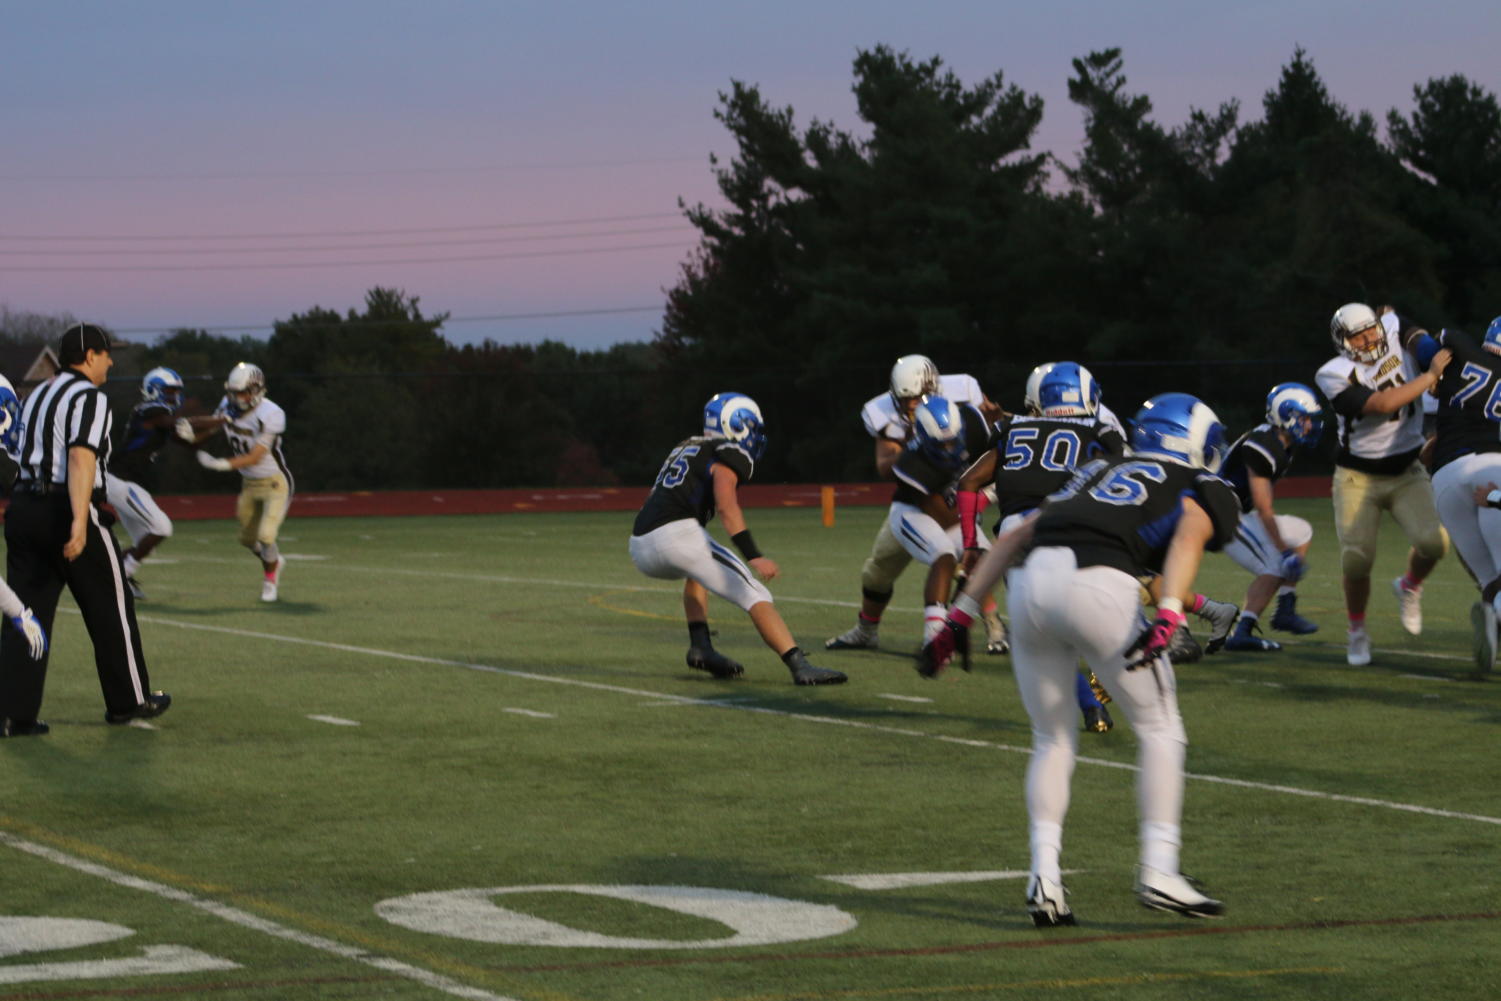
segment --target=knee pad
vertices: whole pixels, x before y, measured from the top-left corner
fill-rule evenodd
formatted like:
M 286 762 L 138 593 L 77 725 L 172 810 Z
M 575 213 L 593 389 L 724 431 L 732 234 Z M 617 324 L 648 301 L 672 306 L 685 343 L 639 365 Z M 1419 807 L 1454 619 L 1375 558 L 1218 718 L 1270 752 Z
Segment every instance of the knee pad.
M 1369 577 L 1373 566 L 1373 558 L 1371 554 L 1354 549 L 1343 549 L 1341 555 L 1341 567 L 1343 575 L 1348 578 L 1356 578 Z
M 902 568 L 904 568 L 907 560 L 901 561 L 901 566 L 895 568 L 889 563 L 868 557 L 862 568 L 861 581 L 863 591 L 887 595 L 888 601 L 893 589 L 893 585 Z
M 1436 530 L 1425 533 L 1422 537 L 1413 541 L 1413 546 L 1418 555 L 1423 558 L 1434 561 L 1440 560 L 1448 551 L 1448 534 L 1441 525 L 1435 525 Z

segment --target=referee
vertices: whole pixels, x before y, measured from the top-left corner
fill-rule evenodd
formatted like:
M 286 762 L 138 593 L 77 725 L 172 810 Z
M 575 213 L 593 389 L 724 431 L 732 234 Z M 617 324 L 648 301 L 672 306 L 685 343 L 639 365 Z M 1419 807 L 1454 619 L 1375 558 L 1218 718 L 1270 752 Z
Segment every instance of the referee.
M 94 647 L 96 666 L 106 705 L 106 723 L 121 724 L 162 714 L 172 702 L 168 694 L 151 691 L 133 604 L 115 540 L 98 511 L 110 450 L 111 413 L 101 387 L 112 364 L 109 335 L 97 325 L 79 323 L 64 331 L 58 349 L 62 371 L 30 393 L 23 406 L 18 478 L 5 520 L 8 582 L 50 635 L 61 590 L 65 583 L 77 602 Z M 0 639 L 0 727 L 6 736 L 47 733 L 47 724 L 38 720 L 48 659 L 30 660 L 24 637 L 8 629 Z

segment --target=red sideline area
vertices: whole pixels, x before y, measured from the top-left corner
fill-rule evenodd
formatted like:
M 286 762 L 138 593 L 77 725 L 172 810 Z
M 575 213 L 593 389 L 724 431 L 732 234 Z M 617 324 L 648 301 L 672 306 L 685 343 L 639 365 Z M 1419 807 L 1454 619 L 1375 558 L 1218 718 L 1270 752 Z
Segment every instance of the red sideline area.
M 636 511 L 647 495 L 646 487 L 626 488 L 593 488 L 395 491 L 296 494 L 290 514 L 294 518 L 329 516 L 375 516 L 600 511 Z M 747 507 L 820 507 L 822 486 L 814 484 L 763 485 L 748 484 L 739 490 L 740 502 Z M 235 515 L 235 495 L 156 496 L 159 505 L 174 520 L 230 519 Z M 893 490 L 891 483 L 834 484 L 835 506 L 884 506 L 890 502 Z M 1276 495 L 1287 497 L 1329 497 L 1329 477 L 1289 477 L 1277 482 Z

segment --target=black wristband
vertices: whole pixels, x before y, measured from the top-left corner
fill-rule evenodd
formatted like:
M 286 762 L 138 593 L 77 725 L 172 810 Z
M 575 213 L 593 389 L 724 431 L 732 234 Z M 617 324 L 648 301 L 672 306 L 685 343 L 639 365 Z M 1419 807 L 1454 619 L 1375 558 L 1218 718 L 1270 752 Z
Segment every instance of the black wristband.
M 752 537 L 751 532 L 747 529 L 731 536 L 731 541 L 748 562 L 762 556 Z

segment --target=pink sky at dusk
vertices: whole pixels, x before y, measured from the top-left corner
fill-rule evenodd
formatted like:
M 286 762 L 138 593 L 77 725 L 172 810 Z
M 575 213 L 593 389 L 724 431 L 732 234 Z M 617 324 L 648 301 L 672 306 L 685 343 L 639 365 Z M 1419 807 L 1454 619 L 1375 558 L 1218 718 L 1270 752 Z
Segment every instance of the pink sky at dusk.
M 1243 121 L 1259 118 L 1261 97 L 1302 44 L 1335 97 L 1354 110 L 1410 109 L 1413 84 L 1457 72 L 1495 92 L 1493 42 L 1501 33 L 1501 9 L 1492 3 L 1270 3 L 1233 7 L 1192 2 L 1005 4 L 968 3 L 738 4 L 342 0 L 220 5 L 161 0 L 119 5 L 102 1 L 6 5 L 7 57 L 0 66 L 8 106 L 0 166 L 0 304 L 14 311 L 75 314 L 148 339 L 173 327 L 258 328 L 316 305 L 342 311 L 359 306 L 370 286 L 391 284 L 419 297 L 426 312 L 450 311 L 449 340 L 562 341 L 589 348 L 650 337 L 696 234 L 677 214 L 677 201 L 717 203 L 707 154 L 735 152 L 712 112 L 732 78 L 757 84 L 771 104 L 792 105 L 802 126 L 817 116 L 858 132 L 849 85 L 855 51 L 884 43 L 923 59 L 937 54 L 968 83 L 995 72 L 1048 102 L 1037 144 L 1070 160 L 1081 139 L 1080 115 L 1065 97 L 1071 57 L 1120 45 L 1131 90 L 1151 96 L 1160 123 L 1178 125 L 1190 109 L 1239 98 Z M 621 310 L 595 316 L 475 320 L 469 318 Z M 430 232 L 333 237 L 372 230 Z

